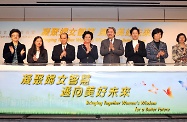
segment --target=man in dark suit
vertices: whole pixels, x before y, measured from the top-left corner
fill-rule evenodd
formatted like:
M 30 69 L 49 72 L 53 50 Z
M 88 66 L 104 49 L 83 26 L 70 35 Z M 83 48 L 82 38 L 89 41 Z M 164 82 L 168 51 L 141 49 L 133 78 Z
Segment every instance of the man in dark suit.
M 130 42 L 126 43 L 125 50 L 125 57 L 127 57 L 127 63 L 128 61 L 132 61 L 136 64 L 134 65 L 144 65 L 145 61 L 144 62 L 144 57 L 146 57 L 146 51 L 144 42 L 139 40 L 138 39 L 140 32 L 140 31 L 137 27 L 133 27 L 130 31 L 131 37 L 132 35 L 132 40 Z
M 61 63 L 61 61 L 65 61 L 67 63 L 72 63 L 72 62 L 75 58 L 75 47 L 67 43 L 68 39 L 68 34 L 66 33 L 62 33 L 60 36 L 60 38 L 61 44 L 55 45 L 52 52 L 52 59 L 54 62 L 55 63 Z
M 104 55 L 103 63 L 120 63 L 120 55 L 121 57 L 124 53 L 124 49 L 123 45 L 122 40 L 117 39 L 115 38 L 116 30 L 114 27 L 108 27 L 108 30 L 107 28 L 106 33 L 108 37 L 108 39 L 106 39 L 101 42 L 100 53 L 103 57 Z

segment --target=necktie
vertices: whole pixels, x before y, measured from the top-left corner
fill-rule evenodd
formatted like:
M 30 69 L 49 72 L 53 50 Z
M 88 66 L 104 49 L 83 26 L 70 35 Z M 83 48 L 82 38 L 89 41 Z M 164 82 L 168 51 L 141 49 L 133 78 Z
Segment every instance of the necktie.
M 66 50 L 65 46 L 63 46 L 64 52 Z
M 110 39 L 111 44 L 112 43 L 112 39 Z

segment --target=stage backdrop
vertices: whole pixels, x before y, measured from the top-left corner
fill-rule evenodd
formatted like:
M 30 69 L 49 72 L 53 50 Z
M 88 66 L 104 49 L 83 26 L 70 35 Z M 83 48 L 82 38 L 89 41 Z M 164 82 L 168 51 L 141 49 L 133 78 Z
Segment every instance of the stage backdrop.
M 124 44 L 124 48 L 126 43 L 126 42 L 130 41 L 131 37 L 129 31 L 132 27 L 136 26 L 137 27 L 141 30 L 140 38 L 139 39 L 143 41 L 147 44 L 148 42 L 152 41 L 152 38 L 151 33 L 154 28 L 162 28 L 164 32 L 163 38 L 160 40 L 167 43 L 169 56 L 166 60 L 167 63 L 173 63 L 171 51 L 172 49 L 172 45 L 176 45 L 176 38 L 177 34 L 182 32 L 186 34 L 187 34 L 187 23 L 165 22 L 43 22 L 39 21 L 41 22 L 0 22 L 0 54 L 2 54 L 3 50 L 4 43 L 9 42 L 11 41 L 9 37 L 9 33 L 11 29 L 16 28 L 21 30 L 22 32 L 22 36 L 20 40 L 20 42 L 26 45 L 27 51 L 28 53 L 28 50 L 31 46 L 34 37 L 39 35 L 43 37 L 45 45 L 45 47 L 48 51 L 49 63 L 52 63 L 51 57 L 53 46 L 59 44 L 59 34 L 65 32 L 69 33 L 69 43 L 75 46 L 77 53 L 77 47 L 78 45 L 83 43 L 82 34 L 85 30 L 88 30 L 93 32 L 94 34 L 94 38 L 92 42 L 94 44 L 98 46 L 99 52 L 98 50 L 100 56 L 100 45 L 100 44 L 103 39 L 107 38 L 106 33 L 106 28 L 111 26 L 116 28 L 117 31 L 116 38 L 123 40 Z M 103 57 L 99 56 L 97 63 L 102 63 Z M 126 58 L 123 56 L 121 56 L 121 62 L 124 63 L 126 62 Z M 80 61 L 76 58 L 74 62 L 74 63 L 78 63 Z M 0 62 L 3 62 L 4 60 L 1 55 L 0 60 Z

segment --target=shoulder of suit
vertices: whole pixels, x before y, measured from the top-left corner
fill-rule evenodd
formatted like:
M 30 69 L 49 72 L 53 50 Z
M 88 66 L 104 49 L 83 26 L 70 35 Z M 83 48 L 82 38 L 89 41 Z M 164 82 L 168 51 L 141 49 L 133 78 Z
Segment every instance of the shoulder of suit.
M 149 45 L 155 42 L 152 41 L 146 44 Z
M 149 43 L 147 43 L 146 47 L 150 47 L 151 43 L 150 41 Z
M 120 39 L 116 39 L 116 38 L 113 40 L 118 41 L 123 41 Z
M 25 45 L 21 43 L 18 41 L 18 45 L 25 46 Z
M 47 49 L 43 48 L 45 49 L 43 50 L 47 52 Z
M 96 47 L 98 47 L 96 45 L 92 44 L 91 45 L 91 46 Z
M 67 46 L 74 48 L 76 48 L 74 46 L 67 43 Z
M 43 54 L 47 53 L 47 50 L 46 49 L 43 49 L 41 53 L 45 53 Z
M 12 42 L 7 42 L 9 43 L 5 43 L 5 45 L 11 45 Z
M 24 47 L 26 46 L 23 44 L 19 44 Z
M 180 45 L 176 44 L 171 47 L 174 48 L 175 48 L 179 46 Z
M 145 45 L 145 42 L 144 41 L 140 41 L 139 39 L 139 43 L 141 43 Z
M 82 48 L 83 46 L 83 44 L 78 45 L 78 48 Z
M 28 52 L 30 52 L 31 48 L 30 49 L 29 47 Z
M 4 44 L 11 44 L 11 42 L 7 43 Z
M 5 47 L 11 44 L 9 43 L 5 43 L 4 45 Z
M 165 44 L 167 44 L 165 42 L 161 41 L 160 42 L 160 43 Z
M 126 42 L 126 44 L 129 44 L 133 41 L 128 41 L 130 42 Z
M 108 39 L 104 39 L 104 40 L 101 41 L 103 42 L 108 41 Z
M 139 42 L 144 43 L 143 41 L 139 40 L 138 39 Z
M 61 46 L 61 44 L 58 44 L 53 47 L 56 47 Z

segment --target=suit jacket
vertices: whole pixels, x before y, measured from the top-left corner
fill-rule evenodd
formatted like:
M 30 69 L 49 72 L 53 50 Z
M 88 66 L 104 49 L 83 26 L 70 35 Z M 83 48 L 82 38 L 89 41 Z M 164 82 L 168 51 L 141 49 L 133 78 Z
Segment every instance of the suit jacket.
M 134 52 L 133 44 L 132 41 L 131 41 L 127 43 L 126 42 L 125 51 L 125 57 L 127 57 L 127 63 L 129 61 L 133 61 L 135 63 L 145 63 L 144 58 L 142 57 L 146 57 L 146 52 L 145 45 L 143 41 L 138 40 L 139 46 L 139 48 L 137 52 Z
M 35 54 L 33 54 L 33 51 L 32 53 L 30 48 L 27 55 L 27 62 L 30 63 L 48 63 L 48 57 L 47 50 L 45 49 L 42 51 L 40 51 L 39 57 L 37 61 L 35 61 L 34 62 L 33 57 Z
M 181 58 L 186 57 L 187 55 L 186 56 L 187 52 L 187 44 L 185 44 L 185 55 L 183 49 L 181 48 L 179 44 L 175 44 L 177 45 L 172 46 L 172 58 L 175 62 L 176 63 L 180 63 L 181 62 Z
M 154 42 L 153 40 L 152 42 L 148 43 L 146 48 L 147 54 L 147 58 L 148 60 L 149 58 L 148 63 L 158 63 L 159 61 L 157 57 L 156 57 L 159 52 L 159 51 L 163 51 L 166 53 L 164 55 L 160 57 L 160 63 L 165 63 L 165 58 L 169 57 L 168 56 L 167 47 L 166 43 L 165 43 L 161 41 L 160 42 L 159 49 L 157 48 L 155 43 Z
M 106 39 L 101 42 L 100 53 L 103 57 L 104 55 L 103 63 L 120 63 L 120 55 L 121 57 L 124 53 L 124 49 L 123 45 L 122 40 L 116 39 L 115 38 L 113 43 L 115 50 L 113 51 L 110 50 L 109 52 L 109 47 L 110 43 L 109 39 Z
M 54 62 L 55 63 L 61 63 L 61 61 L 65 61 L 67 63 L 72 63 L 72 62 L 75 58 L 75 47 L 69 44 L 67 44 L 66 49 L 66 57 L 62 57 L 62 59 L 60 59 L 60 56 L 63 50 L 62 49 L 62 44 L 58 44 L 60 45 L 55 45 L 52 52 L 52 59 Z
M 6 60 L 3 62 L 8 63 L 12 63 L 15 51 L 14 51 L 13 55 L 11 52 L 9 48 L 9 46 L 12 46 L 14 49 L 15 50 L 13 42 L 9 42 L 11 43 L 5 43 L 3 51 L 3 58 Z M 17 55 L 18 63 L 25 63 L 23 61 L 26 57 L 26 49 L 25 45 L 20 43 L 21 42 L 18 42 L 17 49 Z M 20 53 L 23 48 L 25 52 L 22 56 Z
M 95 45 L 90 44 L 91 50 L 88 54 L 86 52 L 87 50 L 84 44 L 80 45 L 79 44 L 77 54 L 77 58 L 80 59 L 80 63 L 95 63 L 95 60 L 99 59 L 98 58 L 98 53 L 97 46 Z

